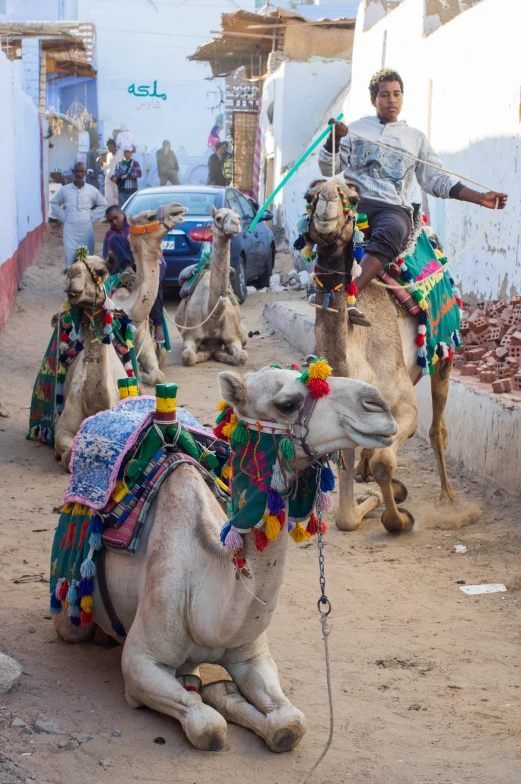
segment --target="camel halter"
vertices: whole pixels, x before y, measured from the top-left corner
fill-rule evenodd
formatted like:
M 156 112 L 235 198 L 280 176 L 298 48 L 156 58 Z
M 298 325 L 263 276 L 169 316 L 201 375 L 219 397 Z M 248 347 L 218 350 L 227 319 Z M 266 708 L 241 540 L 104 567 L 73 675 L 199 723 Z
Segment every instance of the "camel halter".
M 130 234 L 135 235 L 143 235 L 155 232 L 155 231 L 159 230 L 161 225 L 160 220 L 156 220 L 146 225 L 140 226 L 130 226 Z

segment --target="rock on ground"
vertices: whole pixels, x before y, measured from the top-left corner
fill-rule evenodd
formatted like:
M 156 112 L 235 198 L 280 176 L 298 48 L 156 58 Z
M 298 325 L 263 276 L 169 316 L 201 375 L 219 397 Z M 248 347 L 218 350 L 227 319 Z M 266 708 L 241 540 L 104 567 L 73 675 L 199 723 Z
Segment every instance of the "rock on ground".
M 0 695 L 8 692 L 20 677 L 22 673 L 21 665 L 13 658 L 4 654 L 0 653 Z
M 35 723 L 35 729 L 39 732 L 48 734 L 61 735 L 67 735 L 67 732 L 61 728 L 57 721 L 53 720 L 49 718 L 43 714 L 39 714 L 38 718 Z

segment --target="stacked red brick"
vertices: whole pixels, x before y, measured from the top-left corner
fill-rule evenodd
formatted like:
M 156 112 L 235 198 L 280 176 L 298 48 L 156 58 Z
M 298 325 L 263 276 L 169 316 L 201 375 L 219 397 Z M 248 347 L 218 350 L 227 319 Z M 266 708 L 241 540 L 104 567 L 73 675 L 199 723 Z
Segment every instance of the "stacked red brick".
M 479 377 L 480 382 L 492 386 L 492 390 L 497 393 L 515 391 L 521 391 L 521 295 L 516 295 L 509 299 L 489 302 L 480 302 L 474 309 L 464 305 L 462 316 L 461 332 L 463 343 L 457 354 L 454 365 L 461 370 L 462 375 Z

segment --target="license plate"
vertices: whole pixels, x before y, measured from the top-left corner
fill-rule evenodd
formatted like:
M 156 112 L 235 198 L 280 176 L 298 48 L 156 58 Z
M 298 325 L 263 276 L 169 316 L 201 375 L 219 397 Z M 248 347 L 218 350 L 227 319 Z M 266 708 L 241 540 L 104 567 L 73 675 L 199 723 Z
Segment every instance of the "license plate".
M 161 246 L 161 250 L 174 250 L 175 248 L 175 239 L 170 237 L 168 237 L 162 242 Z

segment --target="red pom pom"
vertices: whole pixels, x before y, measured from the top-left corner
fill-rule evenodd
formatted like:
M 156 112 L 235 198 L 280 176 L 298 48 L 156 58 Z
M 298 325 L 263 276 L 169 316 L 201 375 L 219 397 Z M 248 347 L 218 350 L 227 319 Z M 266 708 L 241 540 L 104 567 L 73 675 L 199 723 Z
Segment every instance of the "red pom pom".
M 80 614 L 80 622 L 82 626 L 87 626 L 91 624 L 93 619 L 91 613 L 89 612 L 85 612 L 83 609 Z
M 426 340 L 425 335 L 418 334 L 415 339 L 418 347 L 425 345 Z
M 453 352 L 451 348 L 448 348 L 448 356 L 447 361 L 449 361 L 453 359 Z
M 351 296 L 355 296 L 359 293 L 358 292 L 357 286 L 355 281 L 353 281 L 347 285 L 346 291 L 347 295 Z
M 428 219 L 426 215 L 424 214 L 423 213 L 422 218 L 423 224 L 426 225 L 428 224 Z
M 60 336 L 60 341 L 66 343 L 70 342 L 69 341 L 69 335 L 66 333 L 62 333 Z
M 58 597 L 62 602 L 66 600 L 69 587 L 69 584 L 66 578 L 63 582 L 61 585 L 60 589 L 58 593 Z
M 306 530 L 310 534 L 315 536 L 318 532 L 319 526 L 319 522 L 315 512 L 312 512 L 309 519 Z
M 460 298 L 456 298 L 456 301 L 459 307 L 462 308 L 462 304 L 463 304 L 461 299 Z
M 256 548 L 259 552 L 263 552 L 268 545 L 269 544 L 269 540 L 266 535 L 265 532 L 254 527 L 253 529 L 254 543 Z
M 397 259 L 396 263 L 400 265 L 403 265 L 404 261 L 404 259 L 400 257 L 400 258 Z
M 112 324 L 113 322 L 113 318 L 110 312 L 108 311 L 106 311 L 103 319 L 105 324 Z
M 310 379 L 307 383 L 311 396 L 315 399 L 317 399 L 327 395 L 329 395 L 330 389 L 328 382 L 325 380 L 320 379 Z
M 299 370 L 301 369 L 299 365 L 295 363 L 292 363 L 291 366 L 291 368 L 297 371 L 301 371 Z
M 282 529 L 285 523 L 285 512 L 286 511 L 282 510 L 278 513 L 277 517 L 279 521 L 281 529 Z
M 327 532 L 328 528 L 328 526 L 325 520 L 321 520 L 322 535 L 323 534 L 324 536 Z
M 246 561 L 244 557 L 240 556 L 236 556 L 232 559 L 238 571 L 240 571 L 244 569 L 246 565 Z
M 222 434 L 222 430 L 227 423 L 226 420 L 222 420 L 220 423 L 213 428 L 213 432 L 216 437 L 217 438 L 221 440 L 226 440 Z
M 134 373 L 133 369 L 130 369 L 126 371 L 128 377 L 130 378 L 134 377 Z

